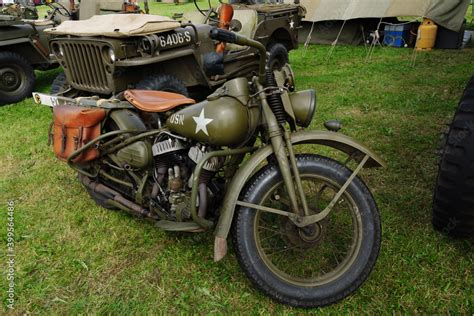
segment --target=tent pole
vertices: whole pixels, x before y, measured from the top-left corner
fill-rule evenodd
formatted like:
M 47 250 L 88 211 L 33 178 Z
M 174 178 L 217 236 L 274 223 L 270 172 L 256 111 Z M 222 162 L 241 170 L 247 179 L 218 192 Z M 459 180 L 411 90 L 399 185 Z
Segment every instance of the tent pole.
M 306 57 L 306 55 L 308 48 L 310 42 L 312 37 L 311 38 L 314 29 L 315 23 L 314 21 L 313 21 L 310 31 L 304 45 L 305 50 L 304 48 L 303 58 L 304 57 Z
M 335 40 L 332 44 L 332 45 L 328 53 L 326 58 L 326 62 L 328 62 L 332 55 L 335 49 L 339 39 L 346 24 L 347 20 L 344 20 L 344 21 L 338 34 L 338 35 Z

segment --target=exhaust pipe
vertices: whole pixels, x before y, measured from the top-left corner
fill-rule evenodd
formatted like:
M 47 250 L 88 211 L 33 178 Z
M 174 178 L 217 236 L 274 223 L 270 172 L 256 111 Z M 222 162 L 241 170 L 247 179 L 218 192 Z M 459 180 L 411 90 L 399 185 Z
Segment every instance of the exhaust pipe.
M 155 214 L 135 203 L 129 200 L 124 197 L 118 192 L 98 182 L 92 180 L 88 177 L 83 175 L 79 175 L 79 180 L 88 188 L 94 192 L 99 194 L 109 199 L 112 205 L 116 206 L 123 210 L 135 215 L 142 217 L 149 218 L 155 220 L 160 220 L 160 218 Z

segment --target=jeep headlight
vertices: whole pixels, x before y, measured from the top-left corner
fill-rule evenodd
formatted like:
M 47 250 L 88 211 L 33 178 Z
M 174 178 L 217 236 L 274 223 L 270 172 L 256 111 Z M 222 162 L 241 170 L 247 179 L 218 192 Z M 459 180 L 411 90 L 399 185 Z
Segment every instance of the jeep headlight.
M 115 62 L 116 58 L 114 50 L 111 48 L 109 48 L 108 53 L 111 63 Z
M 105 61 L 109 64 L 113 64 L 116 60 L 116 56 L 113 48 L 108 46 L 103 48 L 103 54 Z
M 61 58 L 64 56 L 64 52 L 62 46 L 57 43 L 53 43 L 52 46 L 52 51 L 56 58 L 60 59 Z
M 296 121 L 296 124 L 301 127 L 305 128 L 309 126 L 312 120 L 316 110 L 316 95 L 315 90 L 311 89 L 292 93 L 289 94 Z

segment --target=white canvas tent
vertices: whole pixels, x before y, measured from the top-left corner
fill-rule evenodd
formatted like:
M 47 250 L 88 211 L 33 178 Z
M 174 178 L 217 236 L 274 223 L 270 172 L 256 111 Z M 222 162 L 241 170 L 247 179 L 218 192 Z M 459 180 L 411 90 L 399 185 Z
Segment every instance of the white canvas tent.
M 412 17 L 426 17 L 434 20 L 437 24 L 454 31 L 459 31 L 464 20 L 469 3 L 469 0 L 301 0 L 301 4 L 306 8 L 307 13 L 304 21 L 317 22 L 335 20 L 348 20 L 360 18 L 381 18 L 409 16 Z M 284 0 L 288 3 L 293 3 L 293 0 Z

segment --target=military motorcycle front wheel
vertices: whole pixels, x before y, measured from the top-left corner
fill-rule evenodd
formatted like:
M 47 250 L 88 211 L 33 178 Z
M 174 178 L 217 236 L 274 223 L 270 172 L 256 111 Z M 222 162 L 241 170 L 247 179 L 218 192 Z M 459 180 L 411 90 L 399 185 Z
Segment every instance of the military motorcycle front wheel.
M 271 297 L 283 303 L 298 307 L 317 307 L 336 303 L 354 292 L 366 279 L 374 266 L 379 253 L 381 238 L 381 228 L 378 210 L 373 197 L 364 183 L 357 176 L 352 182 L 329 215 L 322 221 L 304 228 L 298 228 L 287 217 L 243 207 L 237 210 L 233 231 L 234 245 L 240 265 L 250 279 L 258 288 Z M 298 155 L 297 162 L 311 215 L 319 213 L 326 207 L 351 174 L 350 170 L 333 160 L 315 155 Z M 241 197 L 243 201 L 259 205 L 285 210 L 291 209 L 281 174 L 277 166 L 270 164 L 257 173 L 252 179 Z

